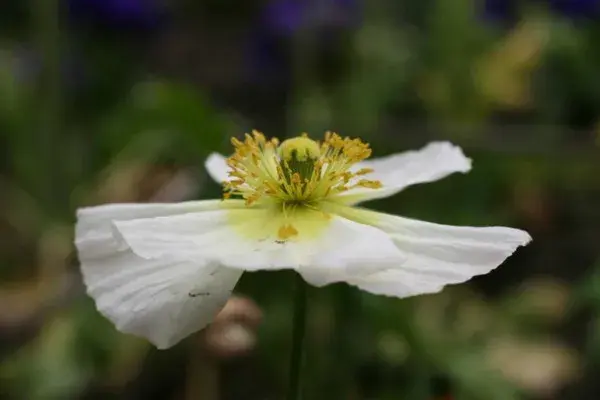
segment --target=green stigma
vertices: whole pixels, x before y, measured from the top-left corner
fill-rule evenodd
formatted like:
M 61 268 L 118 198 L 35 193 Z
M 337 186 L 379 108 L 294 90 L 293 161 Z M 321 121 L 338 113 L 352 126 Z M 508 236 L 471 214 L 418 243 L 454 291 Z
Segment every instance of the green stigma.
M 279 150 L 281 159 L 288 162 L 293 161 L 305 162 L 306 161 L 313 161 L 319 158 L 321 152 L 319 144 L 313 140 L 305 136 L 300 136 L 283 141 L 279 147 Z
M 319 144 L 315 141 L 303 135 L 303 136 L 293 138 L 283 141 L 279 147 L 279 152 L 284 173 L 287 179 L 291 180 L 294 174 L 298 174 L 302 180 L 310 180 L 315 166 L 315 161 L 319 159 L 321 152 Z

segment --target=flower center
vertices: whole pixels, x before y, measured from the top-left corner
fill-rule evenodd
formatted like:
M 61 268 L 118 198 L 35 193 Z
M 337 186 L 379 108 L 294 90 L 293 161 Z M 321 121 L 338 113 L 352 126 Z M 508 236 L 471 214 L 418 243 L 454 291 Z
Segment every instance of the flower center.
M 319 202 L 355 187 L 380 188 L 381 182 L 361 178 L 374 171 L 367 168 L 352 170 L 351 166 L 371 156 L 371 148 L 359 139 L 342 138 L 336 133 L 327 132 L 323 141 L 318 142 L 308 138 L 306 134 L 287 140 L 280 144 L 277 138 L 267 140 L 262 133 L 253 130 L 252 135 L 246 134 L 244 142 L 233 138 L 232 143 L 236 151 L 227 161 L 230 179 L 224 183 L 224 198 L 234 196 L 244 198 L 248 206 L 261 202 L 275 202 L 287 206 L 308 206 L 312 208 Z

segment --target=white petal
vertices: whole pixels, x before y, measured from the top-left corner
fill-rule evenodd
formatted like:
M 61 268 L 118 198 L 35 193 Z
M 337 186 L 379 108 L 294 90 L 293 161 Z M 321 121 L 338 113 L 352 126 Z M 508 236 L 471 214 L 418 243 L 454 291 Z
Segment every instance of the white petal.
M 205 200 L 176 203 L 139 203 L 111 204 L 82 208 L 77 210 L 77 220 L 75 236 L 75 241 L 78 248 L 88 251 L 96 251 L 99 247 L 95 246 L 96 242 L 103 243 L 113 237 L 113 220 L 125 221 L 132 219 L 184 214 L 198 211 L 237 208 L 244 208 L 244 202 L 239 200 Z M 120 242 L 120 250 L 128 247 Z
M 228 173 L 230 169 L 226 163 L 226 159 L 223 155 L 216 153 L 211 153 L 205 162 L 205 167 L 213 180 L 220 184 L 230 179 Z
M 83 278 L 90 296 L 95 299 L 98 310 L 114 323 L 121 331 L 147 338 L 159 348 L 167 348 L 208 324 L 226 301 L 240 276 L 240 271 L 221 268 L 203 261 L 183 262 L 167 258 L 145 260 L 134 254 L 122 240 L 113 238 L 112 218 L 117 218 L 121 220 L 154 215 L 168 215 L 215 207 L 216 202 L 188 202 L 179 204 L 116 204 L 83 209 L 78 211 L 78 221 L 76 229 L 76 240 Z
M 101 257 L 86 258 L 85 255 L 80 255 L 84 280 L 89 295 L 95 300 L 98 310 L 116 325 L 117 329 L 123 332 L 146 338 L 160 349 L 171 347 L 187 336 L 203 328 L 212 321 L 218 311 L 224 306 L 243 271 L 224 268 L 211 264 L 178 262 L 161 259 L 151 260 L 143 260 L 128 249 Z
M 526 245 L 531 239 L 528 233 L 521 230 L 503 227 L 464 227 L 441 225 L 363 210 L 351 210 L 341 214 L 361 220 L 369 220 L 375 226 L 389 233 L 397 247 L 407 256 L 406 262 L 399 267 L 376 273 L 364 278 L 352 280 L 348 282 L 372 293 L 401 297 L 438 292 L 446 285 L 464 282 L 477 275 L 486 274 L 498 266 L 520 246 Z
M 220 200 L 205 200 L 201 201 L 192 201 L 177 203 L 122 203 L 108 204 L 97 206 L 81 208 L 77 210 L 77 214 L 76 237 L 79 238 L 96 235 L 106 236 L 112 230 L 111 224 L 113 220 L 126 220 L 140 218 L 181 214 L 205 210 L 234 207 L 238 204 L 242 208 L 243 202 L 236 203 L 232 201 L 227 201 L 226 204 Z
M 299 232 L 297 236 L 283 243 L 276 235 L 282 222 L 266 210 L 258 209 L 241 210 L 210 211 L 179 216 L 165 217 L 116 222 L 115 226 L 125 241 L 139 256 L 150 259 L 176 254 L 190 260 L 198 258 L 207 259 L 228 267 L 247 270 L 276 269 L 293 269 L 312 275 L 311 284 L 324 284 L 345 279 L 349 275 L 364 274 L 395 266 L 404 259 L 390 238 L 381 230 L 342 218 L 332 216 L 324 221 L 322 214 L 304 215 L 302 220 L 298 219 L 293 221 L 294 226 Z
M 371 168 L 375 171 L 363 177 L 372 180 L 379 180 L 383 186 L 379 189 L 358 188 L 349 190 L 340 195 L 346 204 L 355 204 L 361 202 L 390 196 L 411 185 L 435 181 L 457 172 L 467 173 L 471 168 L 471 160 L 465 156 L 460 148 L 448 142 L 432 142 L 420 150 L 401 153 L 377 159 L 363 161 L 355 166 L 356 169 Z

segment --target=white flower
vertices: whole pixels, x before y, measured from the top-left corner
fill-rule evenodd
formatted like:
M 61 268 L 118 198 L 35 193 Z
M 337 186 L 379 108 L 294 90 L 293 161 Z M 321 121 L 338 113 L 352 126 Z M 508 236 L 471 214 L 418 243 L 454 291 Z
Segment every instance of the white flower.
M 458 147 L 446 142 L 431 143 L 422 149 L 368 161 L 371 151 L 362 141 L 327 133 L 323 142 L 318 143 L 304 136 L 284 141 L 281 145 L 274 139 L 267 141 L 261 133 L 254 132 L 242 142 L 234 139 L 235 153 L 228 159 L 213 153 L 205 163 L 209 173 L 216 181 L 225 181 L 225 200 L 194 201 L 177 204 L 112 204 L 78 210 L 76 241 L 84 279 L 89 295 L 94 298 L 98 309 L 122 331 L 147 338 L 159 348 L 167 348 L 207 325 L 226 302 L 243 271 L 294 269 L 309 283 L 318 286 L 343 281 L 372 293 L 400 297 L 439 292 L 445 285 L 464 282 L 476 275 L 488 273 L 500 264 L 520 246 L 532 240 L 525 231 L 502 227 L 457 227 L 424 222 L 355 207 L 358 203 L 395 194 L 410 185 L 438 180 L 452 173 L 470 171 L 471 162 Z

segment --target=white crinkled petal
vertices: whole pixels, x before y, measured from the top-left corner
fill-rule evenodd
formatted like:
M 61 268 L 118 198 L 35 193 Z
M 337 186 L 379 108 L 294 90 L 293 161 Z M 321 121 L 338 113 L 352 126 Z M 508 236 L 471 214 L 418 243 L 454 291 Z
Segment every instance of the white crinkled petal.
M 179 216 L 153 218 L 116 222 L 115 226 L 125 241 L 139 256 L 150 259 L 164 257 L 170 254 L 177 254 L 191 260 L 201 257 L 228 267 L 246 270 L 281 269 L 292 269 L 312 275 L 311 284 L 323 284 L 343 280 L 348 276 L 369 273 L 395 266 L 403 261 L 403 257 L 387 234 L 376 228 L 333 216 L 324 222 L 307 215 L 293 222 L 299 234 L 285 243 L 276 236 L 281 221 L 261 209 L 242 210 L 210 211 Z
M 83 278 L 89 295 L 95 300 L 98 310 L 116 325 L 119 330 L 146 338 L 159 348 L 168 348 L 190 334 L 201 329 L 209 323 L 225 303 L 241 274 L 239 270 L 221 268 L 200 259 L 193 262 L 177 260 L 173 258 L 162 258 L 150 260 L 142 259 L 131 251 L 122 240 L 113 238 L 112 218 L 122 219 L 174 214 L 192 209 L 212 208 L 210 202 L 191 202 L 179 204 L 118 204 L 87 208 L 79 211 L 76 232 L 76 240 Z
M 363 177 L 370 180 L 379 180 L 382 184 L 381 189 L 373 189 L 360 187 L 349 190 L 339 195 L 339 198 L 344 200 L 345 204 L 355 204 L 366 201 L 390 196 L 411 185 L 435 181 L 457 172 L 467 173 L 471 168 L 471 160 L 464 155 L 461 148 L 448 142 L 432 142 L 419 150 L 405 152 L 371 160 L 366 160 L 357 164 L 353 169 L 370 168 L 375 171 Z
M 206 210 L 212 210 L 224 207 L 224 202 L 220 200 L 204 200 L 200 201 L 190 201 L 178 203 L 117 203 L 81 208 L 77 210 L 76 241 L 89 236 L 111 236 L 112 221 L 117 220 L 127 220 L 131 219 L 181 214 Z M 227 203 L 227 207 L 243 207 L 243 202 L 237 202 L 230 199 Z
M 362 210 L 351 210 L 341 215 L 353 216 L 361 220 L 369 220 L 375 226 L 389 233 L 399 250 L 407 257 L 406 262 L 399 266 L 364 277 L 349 280 L 349 283 L 372 293 L 401 297 L 438 292 L 446 285 L 464 282 L 477 275 L 485 274 L 496 268 L 520 246 L 526 245 L 531 239 L 528 233 L 521 230 L 503 227 L 465 227 L 441 225 L 385 214 Z
M 138 257 L 128 249 L 102 258 L 82 259 L 82 271 L 88 294 L 95 300 L 98 310 L 116 325 L 117 329 L 123 332 L 146 338 L 160 349 L 171 347 L 186 337 L 208 325 L 225 304 L 243 271 L 219 267 L 215 264 L 168 261 L 163 259 L 147 260 Z
M 228 173 L 230 169 L 226 162 L 226 158 L 222 155 L 217 153 L 211 153 L 205 162 L 205 167 L 213 180 L 220 184 L 230 179 Z

